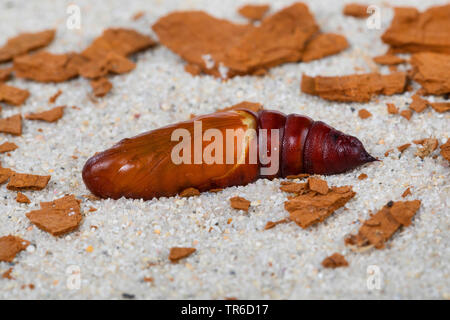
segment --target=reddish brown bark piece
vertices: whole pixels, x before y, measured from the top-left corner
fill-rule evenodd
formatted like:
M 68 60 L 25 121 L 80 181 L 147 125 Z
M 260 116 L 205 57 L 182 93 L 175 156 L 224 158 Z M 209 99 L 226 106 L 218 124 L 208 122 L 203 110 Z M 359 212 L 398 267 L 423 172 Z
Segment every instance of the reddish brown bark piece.
M 411 119 L 412 115 L 412 111 L 409 109 L 405 110 L 402 110 L 400 113 L 400 115 L 409 121 Z
M 368 6 L 356 3 L 352 3 L 345 5 L 345 6 L 343 10 L 343 14 L 347 16 L 351 16 L 357 18 L 365 18 L 369 16 L 370 15 L 367 11 Z
M 80 67 L 80 74 L 84 77 L 93 79 L 106 76 L 109 73 L 119 74 L 126 73 L 134 69 L 136 66 L 133 62 L 126 58 L 127 56 L 149 48 L 156 44 L 151 38 L 147 36 L 130 29 L 118 28 L 111 28 L 105 30 L 101 36 L 94 40 L 94 42 L 80 54 L 88 61 L 84 65 Z
M 309 183 L 295 183 L 290 182 L 283 184 L 280 188 L 280 190 L 285 192 L 301 194 L 305 193 L 309 191 L 308 184 Z
M 78 68 L 85 60 L 79 55 L 75 53 L 55 54 L 44 51 L 42 51 L 35 54 L 22 56 L 15 58 L 13 67 L 15 72 L 15 77 L 23 78 L 40 82 L 63 82 L 75 77 L 78 76 Z
M 59 236 L 70 232 L 77 229 L 82 219 L 82 216 L 80 210 L 80 201 L 76 199 L 74 195 L 67 195 L 51 202 L 41 202 L 41 209 L 32 211 L 26 214 L 26 215 L 31 222 L 41 229 L 55 236 Z
M 11 105 L 18 106 L 22 105 L 27 99 L 30 95 L 28 90 L 25 90 L 10 86 L 3 83 L 0 83 L 0 102 L 4 102 Z
M 284 219 L 282 219 L 274 222 L 270 221 L 267 222 L 264 228 L 264 230 L 266 230 L 274 228 L 275 226 L 279 224 L 286 223 L 290 222 L 290 220 L 286 218 Z
M 82 56 L 92 60 L 103 60 L 109 53 L 113 52 L 121 56 L 125 57 L 127 56 L 149 48 L 155 45 L 157 43 L 150 37 L 142 34 L 131 29 L 119 28 L 111 28 L 104 30 L 101 36 L 95 39 L 92 44 L 81 53 Z
M 379 211 L 363 223 L 357 235 L 351 235 L 345 239 L 345 244 L 360 247 L 371 245 L 378 249 L 381 249 L 385 247 L 385 242 L 402 226 L 409 226 L 414 215 L 420 207 L 421 202 L 417 199 L 412 201 L 406 201 L 390 202 Z
M 412 79 L 421 84 L 424 95 L 442 95 L 450 92 L 450 54 L 443 54 L 428 52 L 419 53 L 413 54 L 410 62 L 413 67 L 412 72 Z
M 4 142 L 4 143 L 0 145 L 0 153 L 3 153 L 12 151 L 18 148 L 18 147 L 15 143 L 9 142 Z
M 178 195 L 181 197 L 189 197 L 196 196 L 200 195 L 200 191 L 198 189 L 194 188 L 188 188 L 184 190 Z
M 197 65 L 193 64 L 186 64 L 184 68 L 186 72 L 187 72 L 194 76 L 200 75 L 202 72 L 201 68 Z
M 179 55 L 190 64 L 194 64 L 200 67 L 202 72 L 224 78 L 247 74 L 263 74 L 267 69 L 283 63 L 300 61 L 307 42 L 318 30 L 318 26 L 305 4 L 296 3 L 264 19 L 258 27 L 250 25 L 238 25 L 225 20 L 215 18 L 201 11 L 174 12 L 158 20 L 153 29 L 158 35 L 161 43 Z
M 11 76 L 12 70 L 12 68 L 7 68 L 3 69 L 0 69 L 0 82 L 3 82 L 9 80 Z
M 427 138 L 426 140 L 425 138 L 421 144 L 423 145 L 423 148 L 419 148 L 415 154 L 417 156 L 418 156 L 423 159 L 427 156 L 431 154 L 433 151 L 437 149 L 438 145 L 439 144 L 437 139 L 433 138 Z
M 24 193 L 18 192 L 16 199 L 17 202 L 20 203 L 24 203 L 29 204 L 31 202 L 28 197 L 23 194 Z
M 9 117 L 1 119 L 0 120 L 0 132 L 6 133 L 19 136 L 22 134 L 22 118 L 20 114 L 16 114 L 16 115 Z
M 396 72 L 388 75 L 383 75 L 376 73 L 363 74 L 344 76 L 324 77 L 320 76 L 314 77 L 310 77 L 303 73 L 301 84 L 301 91 L 308 94 L 317 95 L 324 99 L 328 100 L 346 102 L 369 102 L 373 95 L 378 94 L 391 95 L 404 92 L 406 84 L 406 74 L 402 72 Z
M 30 243 L 30 242 L 19 237 L 9 235 L 7 236 L 0 237 L 0 261 L 7 262 L 12 262 L 16 255 L 23 250 L 25 250 Z
M 285 178 L 288 179 L 302 179 L 306 178 L 310 176 L 310 174 L 304 173 L 300 173 L 302 174 L 293 175 L 289 175 Z
M 15 278 L 11 276 L 12 270 L 13 272 L 13 267 L 10 267 L 9 269 L 2 274 L 2 277 L 3 279 L 14 280 Z
M 450 139 L 448 139 L 446 143 L 440 146 L 440 152 L 443 157 L 447 160 L 450 161 Z
M 336 54 L 348 48 L 349 44 L 347 40 L 344 36 L 338 34 L 330 33 L 324 33 L 313 37 L 307 44 L 303 54 L 302 61 L 307 62 L 314 60 L 320 59 L 324 57 Z
M 221 112 L 233 110 L 237 110 L 244 109 L 252 111 L 256 113 L 264 109 L 262 105 L 263 104 L 258 103 L 243 101 L 243 102 L 236 104 L 232 106 L 217 110 L 216 112 Z
M 110 81 L 106 78 L 101 78 L 99 79 L 93 80 L 92 79 L 90 83 L 93 90 L 94 95 L 97 97 L 102 97 L 104 96 L 112 89 L 112 85 Z
M 437 102 L 433 103 L 430 103 L 431 107 L 437 112 L 442 113 L 449 111 L 450 111 L 450 102 Z
M 322 195 L 327 194 L 329 190 L 328 185 L 326 181 L 318 178 L 310 177 L 307 182 L 308 184 L 309 190 L 317 192 Z
M 65 106 L 59 106 L 43 112 L 37 113 L 32 113 L 25 116 L 26 119 L 31 120 L 39 120 L 47 122 L 54 122 L 58 120 L 63 117 Z
M 393 151 L 394 151 L 394 149 L 391 149 L 387 150 L 384 154 L 385 158 L 386 157 Z
M 428 102 L 420 97 L 419 95 L 415 94 L 412 97 L 412 103 L 408 107 L 418 113 L 420 113 L 424 111 L 428 106 Z
M 367 174 L 363 173 L 358 176 L 358 180 L 364 180 L 368 178 Z
M 385 65 L 389 65 L 389 66 L 401 64 L 406 62 L 406 60 L 395 55 L 391 54 L 384 54 L 386 55 L 382 55 L 374 57 L 373 60 L 378 64 Z
M 372 115 L 369 111 L 365 109 L 361 109 L 360 111 L 359 109 L 358 116 L 362 119 L 366 119 L 372 116 Z
M 248 210 L 250 206 L 251 202 L 241 197 L 232 197 L 234 198 L 230 198 L 230 203 L 232 208 L 239 210 L 241 210 L 248 211 Z
M 416 8 L 410 7 L 403 7 L 395 8 L 395 14 L 390 26 L 382 36 L 382 40 L 391 46 L 391 51 L 398 52 L 409 52 L 430 51 L 446 53 L 450 53 L 450 5 L 430 7 L 426 12 L 420 13 Z
M 338 253 L 335 253 L 330 256 L 326 258 L 322 261 L 322 266 L 325 268 L 334 268 L 332 269 L 339 267 L 346 267 L 349 265 L 347 261 L 343 255 Z
M 312 225 L 323 221 L 335 211 L 345 205 L 356 193 L 352 191 L 352 186 L 345 186 L 341 187 L 331 187 L 326 195 L 315 192 L 311 192 L 311 189 L 308 193 L 298 195 L 285 202 L 285 208 L 290 214 L 290 219 L 295 222 L 301 227 L 305 229 Z
M 0 185 L 1 185 L 8 181 L 13 173 L 15 172 L 8 168 L 4 168 L 0 167 Z
M 170 250 L 169 259 L 171 262 L 175 262 L 179 261 L 179 260 L 187 257 L 194 253 L 196 250 L 195 248 L 179 247 L 172 247 Z
M 26 174 L 14 172 L 10 178 L 10 180 L 7 186 L 7 189 L 12 190 L 18 191 L 23 190 L 41 190 L 45 188 L 50 180 L 51 176 L 43 176 L 30 174 Z
M 411 146 L 411 143 L 407 143 L 405 144 L 397 147 L 397 148 L 401 153 L 407 149 Z
M 123 73 L 128 72 L 135 68 L 135 64 L 126 58 L 126 56 L 153 46 L 156 43 L 149 37 L 130 29 L 116 28 L 118 29 L 106 29 L 101 36 L 95 39 L 91 45 L 80 54 L 76 53 L 54 54 L 46 52 L 40 52 L 33 55 L 29 55 L 18 57 L 14 59 L 14 69 L 16 76 L 41 82 L 60 82 L 68 80 L 79 75 L 89 78 L 96 78 L 104 76 L 109 73 Z
M 410 188 L 408 187 L 403 193 L 401 196 L 403 197 L 403 198 L 408 196 L 412 194 Z
M 246 18 L 250 20 L 255 21 L 261 20 L 270 8 L 270 6 L 268 5 L 254 5 L 248 4 L 250 5 L 245 5 L 238 9 L 239 14 Z
M 48 102 L 52 104 L 53 103 L 55 103 L 58 97 L 63 93 L 62 90 L 58 90 L 56 93 L 49 98 Z
M 387 110 L 389 114 L 398 114 L 398 108 L 394 105 L 396 104 L 390 103 L 386 103 L 387 107 Z
M 4 46 L 0 48 L 0 62 L 6 62 L 11 60 L 15 57 L 46 46 L 53 41 L 55 34 L 55 30 L 46 30 L 41 32 L 33 33 L 24 33 L 20 34 L 16 37 L 10 38 Z
M 142 18 L 145 14 L 145 12 L 143 11 L 139 11 L 137 12 L 132 16 L 132 20 L 136 21 Z
M 79 69 L 80 75 L 86 78 L 93 79 L 106 76 L 108 73 L 119 74 L 127 73 L 134 69 L 136 66 L 134 63 L 125 57 L 115 52 L 109 52 L 102 59 L 94 60 L 88 62 L 82 65 Z

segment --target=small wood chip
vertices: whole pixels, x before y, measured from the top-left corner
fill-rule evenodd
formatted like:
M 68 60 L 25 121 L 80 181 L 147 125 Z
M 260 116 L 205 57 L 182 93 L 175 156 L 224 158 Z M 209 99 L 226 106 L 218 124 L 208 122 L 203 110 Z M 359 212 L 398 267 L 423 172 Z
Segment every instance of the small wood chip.
M 391 66 L 401 64 L 406 62 L 406 60 L 395 55 L 391 54 L 387 54 L 383 55 L 377 56 L 373 58 L 374 62 L 375 62 L 382 65 L 387 65 Z
M 13 272 L 13 267 L 10 267 L 9 269 L 2 274 L 2 277 L 3 279 L 14 280 L 15 278 L 11 276 L 12 270 Z
M 0 49 L 0 62 L 6 62 L 11 60 L 15 57 L 25 54 L 29 52 L 46 46 L 53 41 L 55 34 L 55 30 L 45 30 L 40 32 L 32 33 L 22 33 L 16 36 L 9 39 Z
M 402 226 L 408 226 L 412 223 L 412 219 L 417 211 L 419 210 L 421 203 L 418 199 L 413 201 L 399 201 L 395 202 L 391 201 L 375 214 L 370 217 L 360 228 L 358 234 L 348 236 L 345 240 L 345 244 L 358 248 L 367 247 L 371 245 L 378 249 L 381 249 L 385 247 L 385 242 Z
M 322 266 L 325 268 L 334 268 L 332 269 L 339 267 L 346 267 L 349 265 L 347 261 L 344 256 L 338 253 L 334 253 L 334 254 L 326 258 L 322 261 Z
M 175 262 L 179 261 L 179 260 L 187 257 L 194 253 L 196 250 L 195 248 L 181 247 L 172 247 L 170 250 L 169 259 L 171 262 Z
M 186 64 L 184 68 L 185 71 L 189 73 L 193 76 L 197 76 L 201 74 L 202 72 L 201 68 L 197 65 L 193 64 Z
M 437 139 L 433 138 L 427 138 L 429 139 L 424 139 L 423 144 L 422 142 L 423 148 L 419 148 L 415 154 L 417 156 L 418 156 L 423 159 L 424 158 L 429 155 L 435 150 L 437 149 L 438 145 L 439 144 Z
M 368 178 L 367 174 L 363 173 L 359 175 L 358 178 L 360 180 L 364 180 Z
M 30 94 L 28 90 L 25 90 L 10 86 L 0 82 L 0 102 L 4 102 L 11 105 L 15 106 L 19 106 L 23 104 L 28 98 Z
M 27 196 L 20 192 L 18 192 L 16 199 L 17 202 L 20 203 L 24 203 L 29 204 L 31 202 Z
M 398 109 L 395 105 L 396 104 L 390 103 L 386 103 L 387 107 L 387 110 L 389 114 L 398 114 L 399 110 Z
M 412 194 L 409 186 L 403 193 L 401 196 L 404 198 Z
M 139 11 L 137 12 L 132 16 L 132 20 L 135 21 L 136 21 L 142 18 L 145 14 L 145 12 L 143 11 Z
M 329 190 L 328 185 L 326 181 L 318 178 L 310 177 L 307 182 L 308 184 L 308 186 L 311 191 L 315 191 L 323 195 L 327 194 Z
M 19 136 L 22 134 L 22 118 L 20 114 L 16 114 L 16 115 L 1 119 L 0 120 L 0 132 L 6 133 L 14 135 Z
M 14 172 L 11 177 L 6 189 L 19 191 L 22 190 L 41 190 L 45 188 L 50 180 L 51 176 L 43 176 L 30 174 L 26 174 Z
M 0 145 L 0 153 L 3 153 L 13 151 L 19 147 L 14 143 L 10 142 L 6 142 Z
M 58 90 L 56 93 L 49 98 L 48 102 L 51 104 L 55 103 L 58 97 L 63 93 L 62 90 Z
M 428 101 L 425 100 L 420 97 L 419 95 L 415 94 L 412 97 L 412 103 L 408 107 L 418 113 L 420 113 L 424 111 L 428 106 Z
M 281 191 L 287 192 L 291 193 L 302 194 L 308 191 L 309 190 L 308 185 L 307 183 L 302 183 L 284 182 L 286 183 L 282 183 L 282 185 L 280 188 Z
M 154 278 L 152 277 L 144 277 L 143 281 L 149 283 L 153 283 L 154 282 Z
M 198 189 L 194 188 L 188 188 L 184 190 L 178 195 L 181 197 L 189 197 L 196 196 L 200 195 L 200 193 Z
M 401 116 L 408 120 L 410 120 L 412 116 L 412 111 L 409 109 L 405 109 L 407 110 L 402 110 L 400 113 Z
M 3 184 L 9 180 L 11 176 L 14 172 L 14 171 L 8 168 L 4 168 L 0 167 L 0 185 Z
M 357 18 L 365 18 L 369 16 L 369 14 L 367 11 L 368 6 L 366 5 L 355 3 L 346 4 L 343 10 L 343 14 L 347 16 L 351 16 Z
M 19 237 L 10 235 L 6 236 L 0 237 L 0 261 L 7 262 L 12 262 L 16 255 L 21 251 L 26 249 L 30 242 Z
M 302 173 L 300 174 L 294 175 L 290 175 L 286 176 L 286 179 L 302 179 L 306 178 L 310 176 L 310 174 Z
M 230 203 L 232 208 L 239 210 L 241 210 L 248 211 L 248 210 L 250 206 L 251 202 L 241 197 L 232 197 L 234 198 L 230 198 Z
M 286 223 L 290 222 L 291 221 L 287 218 L 283 219 L 273 222 L 274 221 L 268 221 L 265 226 L 264 229 L 265 230 L 271 229 L 275 227 L 275 226 L 279 224 Z
M 93 90 L 94 95 L 97 97 L 102 97 L 106 95 L 112 88 L 112 84 L 111 83 L 108 79 L 103 77 L 95 80 L 92 80 L 90 83 Z
M 285 202 L 285 208 L 290 214 L 290 219 L 295 222 L 301 227 L 305 229 L 312 225 L 323 221 L 337 210 L 346 204 L 350 199 L 354 197 L 356 193 L 353 191 L 351 186 L 344 186 L 340 187 L 331 187 L 326 195 L 320 194 L 315 191 L 309 190 L 305 193 L 291 198 Z
M 450 111 L 450 102 L 437 102 L 433 103 L 430 103 L 431 107 L 437 112 L 442 113 L 449 111 Z
M 252 5 L 248 4 L 250 5 L 245 5 L 238 9 L 239 14 L 246 18 L 250 20 L 255 21 L 261 20 L 269 9 L 271 7 L 268 5 Z
M 59 106 L 43 112 L 27 114 L 25 118 L 29 120 L 39 120 L 47 122 L 54 122 L 58 120 L 63 117 L 65 106 Z
M 366 119 L 372 116 L 372 115 L 369 111 L 365 109 L 361 109 L 360 111 L 359 109 L 358 116 L 362 119 Z
M 55 236 L 59 236 L 77 229 L 82 219 L 82 216 L 80 210 L 80 201 L 76 199 L 74 195 L 67 195 L 51 202 L 40 202 L 41 209 L 32 211 L 26 214 L 26 215 L 31 222 L 41 229 Z
M 10 79 L 12 72 L 13 69 L 11 68 L 7 68 L 3 69 L 4 68 L 0 69 L 0 82 L 4 82 Z
M 407 149 L 411 146 L 411 143 L 407 143 L 405 144 L 397 147 L 397 148 L 401 153 Z
M 393 151 L 394 151 L 394 149 L 391 149 L 387 150 L 384 154 L 385 158 L 386 157 Z
M 440 146 L 441 151 L 440 152 L 443 157 L 447 160 L 450 161 L 450 139 L 448 139 L 446 143 Z

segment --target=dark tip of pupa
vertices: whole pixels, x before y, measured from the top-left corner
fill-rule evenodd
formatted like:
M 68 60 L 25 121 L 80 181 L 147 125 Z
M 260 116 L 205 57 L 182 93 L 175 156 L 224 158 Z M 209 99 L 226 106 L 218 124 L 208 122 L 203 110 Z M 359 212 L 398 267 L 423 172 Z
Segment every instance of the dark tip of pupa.
M 373 162 L 376 161 L 380 161 L 380 160 L 376 158 L 371 155 L 366 151 L 364 149 L 364 153 L 363 151 L 361 155 L 361 160 L 365 163 Z

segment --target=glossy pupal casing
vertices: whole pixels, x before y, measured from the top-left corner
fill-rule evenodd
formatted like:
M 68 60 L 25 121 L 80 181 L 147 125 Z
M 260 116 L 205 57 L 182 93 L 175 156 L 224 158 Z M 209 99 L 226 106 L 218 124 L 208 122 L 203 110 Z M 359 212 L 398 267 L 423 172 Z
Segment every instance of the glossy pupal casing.
M 124 139 L 109 149 L 95 155 L 86 162 L 82 174 L 86 186 L 92 193 L 100 197 L 116 199 L 122 197 L 148 200 L 155 197 L 173 196 L 190 187 L 203 191 L 214 189 L 247 184 L 262 177 L 266 178 L 283 177 L 300 173 L 323 174 L 333 174 L 345 172 L 365 163 L 377 160 L 368 154 L 359 140 L 334 129 L 324 123 L 297 114 L 285 115 L 276 111 L 263 110 L 256 114 L 247 110 L 232 110 L 197 117 L 193 119 L 147 132 L 132 138 Z M 202 136 L 209 128 L 227 138 L 227 130 L 244 130 L 253 129 L 257 134 L 247 136 L 242 145 L 238 143 L 233 144 L 233 161 L 229 162 L 225 161 L 227 149 L 223 140 L 220 144 L 224 160 L 220 163 L 195 162 L 194 158 L 205 151 L 215 139 L 201 140 L 200 145 L 193 142 L 190 146 L 190 163 L 173 163 L 172 152 L 180 140 L 173 141 L 172 136 L 175 129 L 186 129 L 193 137 L 197 129 L 200 122 Z M 271 162 L 262 164 L 259 156 L 252 162 L 252 151 L 260 149 L 262 144 L 267 144 L 265 149 L 269 157 L 273 147 L 278 147 L 278 156 L 277 168 L 273 173 L 264 175 L 260 169 L 271 166 Z M 274 129 L 278 129 L 278 146 L 271 146 L 277 139 L 270 139 Z M 266 135 L 260 135 L 261 129 L 266 129 Z

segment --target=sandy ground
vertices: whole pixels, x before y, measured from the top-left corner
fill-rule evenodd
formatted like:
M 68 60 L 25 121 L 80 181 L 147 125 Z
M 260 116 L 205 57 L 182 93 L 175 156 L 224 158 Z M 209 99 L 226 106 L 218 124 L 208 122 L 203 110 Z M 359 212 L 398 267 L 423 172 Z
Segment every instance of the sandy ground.
M 95 102 L 89 100 L 90 85 L 84 78 L 60 84 L 41 84 L 15 79 L 9 83 L 30 90 L 31 96 L 23 107 L 3 106 L 3 116 L 48 109 L 47 99 L 59 89 L 63 91 L 56 105 L 78 106 L 80 110 L 69 108 L 59 122 L 51 124 L 25 120 L 22 137 L 13 137 L 1 134 L 0 142 L 13 141 L 20 147 L 9 156 L 1 155 L 2 166 L 21 172 L 52 175 L 51 181 L 44 191 L 24 192 L 33 201 L 29 205 L 15 203 L 16 193 L 0 187 L 0 235 L 14 234 L 33 242 L 30 247 L 16 257 L 13 264 L 0 262 L 0 273 L 13 266 L 13 280 L 0 279 L 0 299 L 121 298 L 125 292 L 139 299 L 219 299 L 234 297 L 241 299 L 324 299 L 421 298 L 450 299 L 449 242 L 450 191 L 448 163 L 442 157 L 421 159 L 415 156 L 415 145 L 401 155 L 396 151 L 386 158 L 383 154 L 386 150 L 417 139 L 435 136 L 442 144 L 449 136 L 449 115 L 427 111 L 413 116 L 411 121 L 387 114 L 385 102 L 393 102 L 402 108 L 411 102 L 411 93 L 389 97 L 382 96 L 367 104 L 332 103 L 300 93 L 299 86 L 302 72 L 312 75 L 341 75 L 355 73 L 355 67 L 370 71 L 373 66 L 369 58 L 384 53 L 387 48 L 379 38 L 392 19 L 392 10 L 382 1 L 370 1 L 381 7 L 381 30 L 369 30 L 364 21 L 341 15 L 343 3 L 336 1 L 311 1 L 310 8 L 324 31 L 337 31 L 346 35 L 352 47 L 339 55 L 308 63 L 292 63 L 273 68 L 266 77 L 237 77 L 225 83 L 208 76 L 194 78 L 183 70 L 184 61 L 162 46 L 136 55 L 137 67 L 132 73 L 110 78 L 115 88 L 106 97 Z M 261 180 L 244 187 L 231 187 L 217 194 L 206 193 L 190 199 L 166 198 L 144 202 L 123 199 L 82 202 L 84 218 L 78 231 L 56 238 L 32 226 L 24 214 L 38 208 L 40 201 L 51 201 L 69 192 L 78 196 L 88 193 L 81 179 L 81 167 L 91 155 L 108 147 L 121 139 L 167 124 L 187 119 L 191 113 L 208 113 L 243 100 L 262 102 L 265 107 L 288 113 L 300 113 L 326 122 L 342 131 L 358 136 L 371 154 L 384 160 L 344 174 L 326 177 L 329 185 L 353 185 L 357 196 L 323 223 L 304 231 L 293 223 L 280 225 L 271 230 L 263 231 L 266 221 L 284 218 L 288 213 L 282 208 L 287 195 L 279 191 L 280 180 Z M 81 30 L 69 30 L 66 26 L 68 1 L 34 0 L 2 1 L 0 5 L 0 43 L 23 31 L 57 28 L 57 37 L 49 48 L 52 53 L 83 49 L 108 26 L 125 26 L 153 36 L 150 26 L 161 16 L 175 9 L 200 9 L 237 22 L 246 22 L 235 12 L 243 1 L 207 0 L 173 1 L 69 1 L 81 6 Z M 400 200 L 403 192 L 410 185 L 414 194 L 407 199 L 421 199 L 422 205 L 411 226 L 397 233 L 383 250 L 353 253 L 344 244 L 343 237 L 359 228 L 360 222 L 391 200 Z M 167 258 L 171 246 L 194 246 L 198 252 L 177 264 L 170 264 Z M 332 270 L 322 268 L 321 261 L 334 251 L 344 254 L 351 265 L 347 268 Z M 236 194 L 253 201 L 248 215 L 230 208 L 228 199 Z M 399 5 L 412 5 L 422 9 L 445 1 L 395 1 Z M 357 111 L 367 108 L 374 116 L 366 120 L 358 118 Z M 370 270 L 374 270 L 380 285 L 379 289 L 371 287 Z M 273 1 L 272 13 L 293 1 Z M 146 12 L 142 19 L 134 22 L 130 17 L 140 9 Z M 21 285 L 33 283 L 34 289 L 21 289 Z M 143 277 L 154 277 L 154 283 L 143 282 Z M 366 172 L 368 179 L 361 181 L 356 178 Z M 98 211 L 88 212 L 91 205 Z

